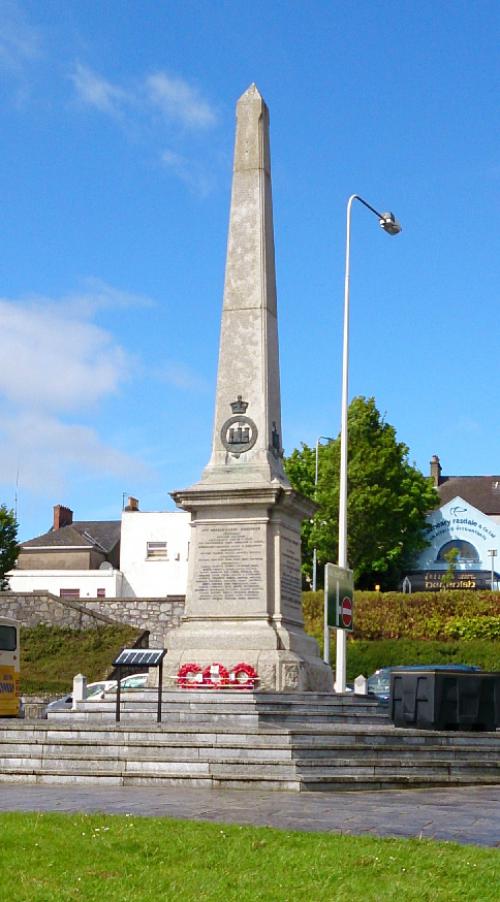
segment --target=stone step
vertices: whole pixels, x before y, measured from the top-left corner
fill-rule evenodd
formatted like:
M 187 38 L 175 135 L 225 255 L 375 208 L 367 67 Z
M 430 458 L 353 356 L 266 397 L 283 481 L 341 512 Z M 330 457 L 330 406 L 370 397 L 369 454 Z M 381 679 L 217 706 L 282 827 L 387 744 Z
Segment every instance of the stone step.
M 169 712 L 162 709 L 162 723 L 183 724 L 218 723 L 234 721 L 236 715 L 239 722 L 257 727 L 261 723 L 270 723 L 299 726 L 305 722 L 309 724 L 336 723 L 367 724 L 390 723 L 385 714 L 357 712 L 333 714 L 327 713 L 294 715 L 273 713 L 269 717 L 256 713 L 242 713 L 237 715 L 227 711 L 209 712 L 198 712 L 189 710 Z M 50 722 L 66 723 L 89 722 L 116 722 L 114 706 L 96 703 L 90 708 L 90 703 L 73 712 L 53 712 L 49 717 Z M 138 707 L 124 707 L 120 710 L 120 722 L 156 722 L 156 712 Z
M 395 773 L 404 772 L 437 773 L 444 769 L 450 773 L 478 772 L 479 770 L 494 774 L 500 779 L 500 762 L 496 760 L 478 760 L 471 757 L 459 759 L 446 757 L 426 759 L 418 758 L 410 759 L 368 755 L 357 759 L 336 757 L 327 761 L 307 758 L 292 758 L 284 759 L 271 754 L 257 759 L 250 755 L 244 758 L 224 754 L 214 755 L 201 754 L 196 759 L 189 756 L 168 756 L 164 758 L 152 758 L 132 756 L 114 751 L 107 756 L 92 759 L 79 753 L 58 753 L 44 749 L 37 754 L 32 752 L 27 755 L 7 753 L 2 757 L 2 770 L 34 771 L 45 770 L 68 772 L 92 773 L 97 764 L 99 770 L 111 772 L 116 770 L 127 771 L 131 770 L 156 772 L 220 773 L 229 770 L 232 774 L 251 773 L 267 773 L 272 771 L 276 776 L 295 776 L 298 771 L 302 775 L 320 773 L 325 775 L 339 773 Z
M 203 758 L 209 760 L 228 759 L 263 759 L 270 756 L 274 759 L 318 762 L 318 765 L 325 761 L 349 758 L 353 760 L 366 757 L 414 761 L 418 755 L 418 760 L 487 760 L 498 761 L 498 745 L 484 746 L 471 743 L 465 747 L 447 747 L 442 745 L 410 746 L 395 742 L 391 744 L 367 743 L 344 744 L 333 742 L 321 747 L 303 743 L 282 743 L 274 739 L 263 744 L 254 741 L 245 736 L 238 741 L 201 741 L 195 737 L 159 743 L 153 740 L 132 740 L 120 741 L 119 737 L 113 739 L 109 737 L 106 744 L 97 744 L 91 738 L 86 742 L 81 739 L 62 739 L 28 742 L 20 738 L 9 741 L 0 741 L 0 757 L 2 761 L 11 756 L 54 757 L 81 757 L 91 752 L 95 760 L 113 757 L 121 759 L 135 760 L 139 758 L 150 760 L 191 760 Z
M 123 786 L 143 785 L 185 785 L 202 788 L 251 789 L 287 791 L 378 790 L 466 785 L 498 785 L 498 777 L 482 773 L 472 774 L 445 773 L 435 774 L 397 773 L 382 775 L 327 775 L 317 774 L 313 777 L 289 779 L 246 773 L 242 775 L 162 774 L 145 774 L 132 771 L 111 774 L 94 769 L 92 774 L 81 774 L 53 771 L 46 771 L 42 773 L 28 772 L 5 772 L 0 775 L 0 782 L 19 783 L 60 784 L 75 783 L 80 785 L 93 784 Z
M 357 695 L 353 693 L 338 694 L 334 693 L 300 693 L 296 692 L 290 693 L 256 692 L 225 690 L 168 690 L 162 689 L 162 701 L 174 704 L 183 704 L 187 702 L 199 704 L 213 704 L 262 705 L 277 705 L 285 707 L 291 707 L 296 705 L 313 706 L 336 706 L 345 705 L 354 707 L 361 704 L 378 708 L 381 704 L 376 697 L 367 695 Z M 122 693 L 122 697 L 142 697 L 157 700 L 157 688 L 147 688 Z
M 34 720 L 36 721 L 0 721 L 0 740 L 21 740 L 39 742 L 51 741 L 78 740 L 100 744 L 108 741 L 129 742 L 133 741 L 154 743 L 160 745 L 173 742 L 186 743 L 194 741 L 201 743 L 235 743 L 251 741 L 260 745 L 277 742 L 287 745 L 321 748 L 355 743 L 362 749 L 367 745 L 403 744 L 411 748 L 420 748 L 427 745 L 439 745 L 468 748 L 472 745 L 497 749 L 500 745 L 500 732 L 490 733 L 453 732 L 416 730 L 407 728 L 396 728 L 390 724 L 361 726 L 356 724 L 332 724 L 325 726 L 287 728 L 276 725 L 259 726 L 257 732 L 253 727 L 240 723 L 209 725 L 184 724 L 180 725 L 162 723 L 134 724 L 108 724 L 92 722 L 71 723 Z
M 398 729 L 386 722 L 372 725 L 357 723 L 323 721 L 319 724 L 247 724 L 245 716 L 186 723 L 110 723 L 80 720 L 70 715 L 60 721 L 4 721 L 0 723 L 0 781 L 53 782 L 102 782 L 111 785 L 169 783 L 202 786 L 255 787 L 319 791 L 342 787 L 387 788 L 393 786 L 455 785 L 500 783 L 500 733 L 459 733 Z
M 439 787 L 467 785 L 496 785 L 498 781 L 487 776 L 451 775 L 428 776 L 423 779 L 418 776 L 406 774 L 382 779 L 378 777 L 318 777 L 314 779 L 278 780 L 247 777 L 243 779 L 198 776 L 174 777 L 132 774 L 120 775 L 101 774 L 97 770 L 90 776 L 82 775 L 50 773 L 38 774 L 2 774 L 1 782 L 28 784 L 66 784 L 120 786 L 187 785 L 192 788 L 253 790 L 326 792 L 337 791 L 389 790 L 393 789 Z

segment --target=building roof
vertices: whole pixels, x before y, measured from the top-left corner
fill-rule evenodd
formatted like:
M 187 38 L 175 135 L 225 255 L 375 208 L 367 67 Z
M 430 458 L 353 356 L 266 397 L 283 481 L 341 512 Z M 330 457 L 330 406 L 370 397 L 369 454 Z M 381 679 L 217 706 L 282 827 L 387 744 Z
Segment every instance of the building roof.
M 500 515 L 500 476 L 440 476 L 437 488 L 442 505 L 459 496 L 485 514 L 490 515 Z
M 32 548 L 51 547 L 55 548 L 77 546 L 90 548 L 95 547 L 107 554 L 111 552 L 120 540 L 121 521 L 76 521 L 71 524 L 55 530 L 52 528 L 46 533 L 22 543 L 22 548 L 28 549 Z

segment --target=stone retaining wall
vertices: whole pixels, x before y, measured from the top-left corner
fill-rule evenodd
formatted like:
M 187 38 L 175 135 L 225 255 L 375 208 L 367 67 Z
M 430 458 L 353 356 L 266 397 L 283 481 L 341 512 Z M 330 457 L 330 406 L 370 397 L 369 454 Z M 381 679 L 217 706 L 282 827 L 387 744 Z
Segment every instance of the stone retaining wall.
M 104 612 L 115 621 L 129 624 L 142 630 L 148 630 L 150 634 L 150 647 L 165 647 L 165 635 L 169 629 L 178 625 L 184 612 L 184 596 L 171 596 L 166 598 L 114 598 L 85 601 L 85 606 L 90 610 L 96 612 Z
M 26 627 L 32 627 L 42 623 L 75 629 L 84 629 L 95 628 L 103 624 L 125 623 L 143 631 L 150 631 L 150 647 L 163 647 L 165 643 L 165 633 L 179 622 L 184 610 L 184 596 L 173 596 L 165 598 L 147 599 L 121 598 L 73 600 L 63 599 L 42 590 L 29 593 L 0 592 L 0 615 L 18 620 Z

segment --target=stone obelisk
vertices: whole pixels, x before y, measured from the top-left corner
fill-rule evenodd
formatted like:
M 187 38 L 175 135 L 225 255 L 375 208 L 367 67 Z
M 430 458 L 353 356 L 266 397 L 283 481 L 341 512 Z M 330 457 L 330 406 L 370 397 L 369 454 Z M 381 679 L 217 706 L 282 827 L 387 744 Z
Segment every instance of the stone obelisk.
M 313 504 L 293 491 L 283 469 L 282 456 L 279 363 L 268 110 L 255 84 L 238 101 L 232 190 L 212 452 L 200 481 L 190 488 L 172 493 L 175 502 L 192 515 L 192 534 L 185 612 L 181 625 L 168 634 L 165 672 L 170 684 L 182 664 L 193 663 L 203 668 L 215 662 L 228 670 L 243 662 L 258 673 L 258 689 L 285 691 L 304 690 L 329 691 L 332 685 L 331 669 L 320 659 L 317 643 L 304 632 L 301 606 L 300 523 L 313 512 Z

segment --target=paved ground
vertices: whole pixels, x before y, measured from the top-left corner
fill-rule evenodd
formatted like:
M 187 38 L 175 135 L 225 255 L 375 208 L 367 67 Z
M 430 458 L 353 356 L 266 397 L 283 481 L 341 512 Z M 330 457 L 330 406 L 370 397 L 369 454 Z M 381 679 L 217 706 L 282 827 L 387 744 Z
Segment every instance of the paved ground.
M 425 837 L 500 848 L 500 787 L 473 787 L 442 789 L 349 792 L 307 793 L 191 789 L 182 787 L 120 787 L 6 784 L 0 784 L 0 811 L 44 811 L 130 813 L 157 817 L 161 816 L 226 823 L 261 825 L 293 830 L 403 837 Z

